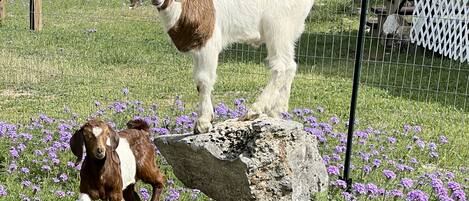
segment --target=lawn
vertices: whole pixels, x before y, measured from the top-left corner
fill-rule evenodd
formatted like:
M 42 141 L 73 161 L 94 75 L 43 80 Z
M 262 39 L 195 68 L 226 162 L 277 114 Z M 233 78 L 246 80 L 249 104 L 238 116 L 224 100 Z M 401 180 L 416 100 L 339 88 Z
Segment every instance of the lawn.
M 103 118 L 113 121 L 119 129 L 129 119 L 135 116 L 157 116 L 160 122 L 157 126 L 171 129 L 187 126 L 173 123 L 181 115 L 190 115 L 194 110 L 197 98 L 195 87 L 191 79 L 191 59 L 177 52 L 161 29 L 155 9 L 150 4 L 130 11 L 123 1 L 43 0 L 44 30 L 40 32 L 29 32 L 28 1 L 16 0 L 7 2 L 7 19 L 0 27 L 0 123 L 0 167 L 0 200 L 18 200 L 20 196 L 38 197 L 42 200 L 54 200 L 63 195 L 63 200 L 76 200 L 78 180 L 76 168 L 67 166 L 67 162 L 75 160 L 66 145 L 53 151 L 60 160 L 56 165 L 51 156 L 41 155 L 33 150 L 50 151 L 55 141 L 60 142 L 61 135 L 71 134 L 86 118 L 104 110 Z M 405 194 L 421 189 L 435 200 L 438 194 L 429 180 L 419 179 L 421 175 L 454 174 L 453 178 L 439 178 L 447 186 L 451 180 L 460 183 L 467 195 L 469 151 L 467 147 L 469 107 L 468 100 L 469 66 L 420 49 L 404 45 L 386 49 L 375 38 L 367 37 L 357 117 L 357 142 L 364 141 L 355 147 L 354 170 L 351 176 L 360 184 L 374 183 L 387 192 L 399 189 Z M 335 148 L 341 145 L 341 136 L 346 130 L 344 125 L 348 116 L 351 90 L 357 23 L 356 5 L 349 4 L 343 0 L 319 0 L 312 12 L 304 34 L 298 44 L 297 58 L 300 64 L 293 87 L 290 108 L 302 108 L 291 112 L 297 121 L 304 121 L 306 128 L 317 128 L 320 132 L 310 132 L 320 139 L 328 139 L 320 145 L 322 155 L 334 158 L 327 166 L 340 168 L 344 154 Z M 234 109 L 234 99 L 244 99 L 249 107 L 267 81 L 268 71 L 264 64 L 265 49 L 236 44 L 221 54 L 217 81 L 213 97 L 215 103 L 223 103 Z M 171 173 L 170 167 L 160 162 L 167 175 L 176 181 L 165 190 L 166 199 L 175 199 L 177 193 L 181 193 L 179 200 L 191 200 L 197 193 L 183 188 Z M 382 174 L 384 170 L 400 171 L 395 163 L 412 167 L 412 171 L 400 173 L 392 181 L 384 180 Z M 340 199 L 342 190 L 332 181 L 329 199 Z M 353 195 L 362 200 L 372 197 L 369 187 L 364 196 L 356 188 Z M 407 189 L 400 184 L 402 178 L 412 178 L 416 183 Z M 116 102 L 125 103 L 127 107 L 123 113 L 115 111 Z M 185 111 L 180 111 L 175 107 L 176 97 L 184 103 Z M 376 150 L 381 153 L 366 160 L 361 157 Z M 381 160 L 383 164 L 376 167 L 372 165 L 375 159 Z M 362 169 L 369 165 L 372 170 L 368 175 Z M 312 116 L 317 117 L 317 122 L 305 121 Z M 165 125 L 161 122 L 167 117 L 172 123 Z M 42 165 L 50 165 L 51 171 L 44 171 Z M 335 181 L 338 177 L 331 171 L 331 180 Z M 29 167 L 29 174 L 22 171 L 22 167 Z M 19 157 L 12 156 L 14 150 L 19 151 Z M 363 140 L 363 131 L 371 136 Z M 220 120 L 230 115 L 218 114 Z M 49 132 L 54 140 L 46 141 Z M 419 163 L 408 162 L 413 158 L 418 159 Z M 202 194 L 196 200 L 207 200 Z M 124 88 L 130 92 L 126 95 L 121 92 Z M 449 143 L 441 142 L 444 135 Z M 2 196 L 2 189 L 6 189 L 7 195 Z M 313 112 L 304 112 L 304 108 L 309 108 Z M 10 125 L 18 125 L 17 131 Z M 142 114 L 139 107 L 146 108 Z M 18 133 L 12 136 L 7 131 Z M 39 191 L 32 186 L 41 186 Z M 18 167 L 11 169 L 12 163 Z

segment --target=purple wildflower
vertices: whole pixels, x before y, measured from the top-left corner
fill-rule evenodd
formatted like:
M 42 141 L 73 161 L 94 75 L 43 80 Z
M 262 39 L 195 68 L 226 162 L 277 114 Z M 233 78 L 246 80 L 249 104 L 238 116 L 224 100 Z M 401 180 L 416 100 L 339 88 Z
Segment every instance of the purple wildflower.
M 331 166 L 327 167 L 327 170 L 328 174 L 333 175 L 339 175 L 339 168 L 336 166 Z
M 464 191 L 460 189 L 455 191 L 454 191 L 452 195 L 452 198 L 456 199 L 454 200 L 463 201 L 467 201 L 466 195 Z
M 341 179 L 337 180 L 334 182 L 334 186 L 341 189 L 346 189 L 347 185 L 347 183 L 343 180 L 339 180 Z
M 417 146 L 421 149 L 424 149 L 425 147 L 425 142 L 419 139 L 416 141 Z
M 414 130 L 416 133 L 420 133 L 422 130 L 421 126 L 414 126 Z
M 379 194 L 379 188 L 377 187 L 378 186 L 372 183 L 368 183 L 366 186 L 369 196 L 370 195 L 374 197 L 374 196 L 378 196 Z
M 344 198 L 346 201 L 350 201 L 355 200 L 352 194 L 348 192 L 343 192 L 341 193 Z
M 42 115 L 39 115 L 39 119 L 47 124 L 49 124 L 53 122 L 54 120 L 53 119 L 48 117 L 44 114 L 40 114 Z
M 330 160 L 331 160 L 330 156 L 326 155 L 325 155 L 321 158 L 323 158 L 323 163 L 326 165 L 328 165 Z
M 56 196 L 57 196 L 61 198 L 65 197 L 65 192 L 58 190 L 59 191 L 55 191 Z
M 441 135 L 440 137 L 439 135 L 439 140 L 441 144 L 447 144 L 448 142 L 448 140 L 446 136 Z
M 410 131 L 411 127 L 410 125 L 406 124 L 403 126 L 403 129 L 404 133 L 408 133 Z
M 22 173 L 27 174 L 31 171 L 27 168 L 25 167 L 22 167 L 21 170 Z
M 366 165 L 364 166 L 363 166 L 362 170 L 365 174 L 369 174 L 372 170 L 372 168 L 370 166 Z
M 453 181 L 449 181 L 448 184 L 448 188 L 454 191 L 462 189 L 461 188 L 461 187 L 459 183 Z
M 52 179 L 54 183 L 59 183 L 60 181 L 61 180 L 55 177 L 53 178 Z
M 171 201 L 179 199 L 179 197 L 180 195 L 178 190 L 171 188 L 169 191 L 169 192 L 165 200 L 166 201 Z
M 59 177 L 63 182 L 66 182 L 68 179 L 68 175 L 66 173 L 62 173 Z
M 15 158 L 15 159 L 19 157 L 19 153 L 17 149 L 15 147 L 11 147 L 10 149 L 10 153 L 11 157 Z
M 441 201 L 453 201 L 455 200 L 447 196 L 440 196 L 439 199 Z
M 10 164 L 8 170 L 9 174 L 10 173 L 17 170 L 18 167 L 16 163 L 14 162 Z
M 410 201 L 427 201 L 429 200 L 429 196 L 424 192 L 420 190 L 414 190 L 412 191 L 407 194 L 407 199 L 405 200 Z
M 388 179 L 394 179 L 396 176 L 394 172 L 390 170 L 383 170 L 383 175 Z
M 179 96 L 176 96 L 175 105 L 179 111 L 184 111 L 185 109 L 183 101 L 181 100 Z
M 373 162 L 373 166 L 375 167 L 379 167 L 381 163 L 381 160 L 377 159 L 376 158 Z
M 123 87 L 122 92 L 126 97 L 129 93 L 129 89 L 127 88 L 124 88 Z
M 356 183 L 352 184 L 352 186 L 353 190 L 359 194 L 363 194 L 362 195 L 366 194 L 367 191 L 365 185 L 360 183 Z
M 369 135 L 367 132 L 361 131 L 356 131 L 355 134 L 355 136 L 359 137 L 357 138 L 367 139 Z
M 140 191 L 139 191 L 143 199 L 144 200 L 148 200 L 150 199 L 150 195 L 147 189 L 145 188 L 140 188 Z
M 437 146 L 434 142 L 431 142 L 427 145 L 429 145 L 429 149 L 432 151 L 436 151 L 437 147 Z
M 334 152 L 338 154 L 343 153 L 346 151 L 346 147 L 343 145 L 339 145 L 335 147 Z
M 444 186 L 442 181 L 435 176 L 435 178 L 434 176 L 431 182 L 431 185 L 439 197 L 446 196 L 448 195 L 447 190 Z
M 282 112 L 281 114 L 281 118 L 285 120 L 292 120 L 293 116 L 292 118 L 292 115 L 287 112 Z
M 196 200 L 198 196 L 198 195 L 200 192 L 200 190 L 194 189 L 191 191 L 191 198 L 192 200 Z
M 450 179 L 454 179 L 455 177 L 454 173 L 452 172 L 447 172 L 446 175 L 447 178 Z
M 335 116 L 333 117 L 329 120 L 331 124 L 335 125 L 339 123 L 340 123 L 340 119 L 337 117 Z
M 319 106 L 318 105 L 317 110 L 319 113 L 323 113 L 325 110 L 323 107 Z
M 0 197 L 2 197 L 8 195 L 7 189 L 2 185 L 0 185 Z
M 389 193 L 391 196 L 396 198 L 397 197 L 403 197 L 404 195 L 402 191 L 398 189 L 394 189 L 389 192 Z
M 403 178 L 400 183 L 403 187 L 408 189 L 412 187 L 413 185 L 413 180 L 408 178 Z
M 392 144 L 396 143 L 397 139 L 393 137 L 388 137 L 388 142 Z
M 41 190 L 40 186 L 36 185 L 34 185 L 33 184 L 32 189 L 35 194 L 40 191 L 41 191 Z
M 48 165 L 43 165 L 41 168 L 41 170 L 47 172 L 51 171 L 51 167 Z
M 23 187 L 27 187 L 31 186 L 32 182 L 31 184 L 31 181 L 27 180 L 23 180 L 21 183 L 21 184 Z
M 124 112 L 124 111 L 126 108 L 127 107 L 125 103 L 115 102 L 113 106 L 113 108 L 116 113 L 120 113 Z

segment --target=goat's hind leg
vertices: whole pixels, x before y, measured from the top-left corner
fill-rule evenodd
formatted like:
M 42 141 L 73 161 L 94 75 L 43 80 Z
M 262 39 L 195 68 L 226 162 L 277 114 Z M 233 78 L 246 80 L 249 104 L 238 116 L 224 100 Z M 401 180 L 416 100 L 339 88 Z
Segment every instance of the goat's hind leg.
M 285 23 L 278 21 L 265 21 L 266 25 L 264 27 L 266 43 L 268 54 L 267 58 L 271 72 L 271 76 L 267 85 L 252 107 L 248 112 L 241 120 L 252 120 L 258 117 L 263 113 L 272 117 L 278 117 L 282 112 L 286 112 L 288 109 L 288 102 L 290 94 L 291 85 L 296 72 L 296 64 L 294 61 L 294 54 L 295 42 L 298 37 L 296 27 L 285 27 Z
M 144 180 L 145 182 L 150 184 L 152 187 L 152 194 L 151 201 L 159 201 L 160 199 L 160 197 L 164 187 L 164 178 L 162 174 L 157 170 L 155 168 L 155 171 L 152 171 L 151 178 L 149 178 L 146 180 Z
M 154 161 L 153 160 L 153 165 L 150 167 L 145 167 L 148 168 L 148 171 L 142 172 L 137 172 L 137 176 L 144 182 L 150 184 L 152 187 L 152 194 L 151 201 L 156 201 L 160 200 L 160 197 L 164 187 L 164 184 L 165 180 L 163 175 L 158 168 L 154 165 Z M 150 156 L 153 157 L 155 156 Z

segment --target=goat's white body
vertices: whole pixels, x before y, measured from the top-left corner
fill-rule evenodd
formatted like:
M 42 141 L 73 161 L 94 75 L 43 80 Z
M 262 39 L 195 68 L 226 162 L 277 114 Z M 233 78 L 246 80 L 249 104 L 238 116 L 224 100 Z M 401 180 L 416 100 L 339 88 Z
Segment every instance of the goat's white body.
M 213 0 L 215 12 L 215 26 L 212 36 L 203 47 L 190 51 L 194 60 L 194 78 L 199 90 L 199 107 L 198 111 L 199 117 L 196 123 L 196 129 L 204 133 L 210 128 L 213 115 L 213 109 L 211 101 L 211 92 L 216 79 L 216 70 L 219 54 L 225 46 L 238 42 L 248 43 L 257 46 L 265 42 L 268 52 L 268 59 L 272 75 L 266 87 L 254 104 L 250 112 L 252 116 L 263 113 L 274 116 L 287 111 L 291 86 L 297 66 L 294 60 L 294 50 L 296 41 L 304 30 L 304 22 L 315 0 Z M 169 7 L 159 12 L 161 21 L 166 31 L 176 24 L 182 11 L 180 2 L 173 1 Z
M 123 184 L 123 188 L 121 189 L 126 189 L 127 186 L 131 184 L 136 183 L 135 176 L 136 178 L 136 160 L 134 155 L 126 138 L 120 138 L 118 148 L 117 146 L 116 151 L 119 157 L 120 161 L 120 167 L 122 180 Z

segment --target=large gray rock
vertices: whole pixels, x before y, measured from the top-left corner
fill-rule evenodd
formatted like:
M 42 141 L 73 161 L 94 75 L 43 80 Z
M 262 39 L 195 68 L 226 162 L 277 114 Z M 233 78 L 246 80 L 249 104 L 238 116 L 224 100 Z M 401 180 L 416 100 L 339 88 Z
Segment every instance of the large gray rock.
M 301 123 L 278 119 L 262 118 L 254 121 L 228 121 L 215 125 L 211 133 L 195 135 L 170 135 L 155 138 L 155 142 L 162 155 L 173 168 L 175 174 L 187 187 L 198 189 L 213 199 L 220 201 L 242 201 L 246 200 L 273 201 L 305 201 L 310 200 L 313 193 L 327 190 L 328 180 L 326 169 L 318 152 L 316 139 L 304 131 Z

